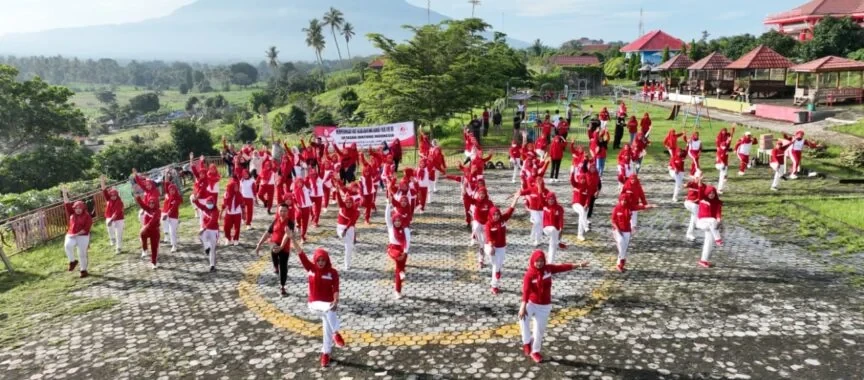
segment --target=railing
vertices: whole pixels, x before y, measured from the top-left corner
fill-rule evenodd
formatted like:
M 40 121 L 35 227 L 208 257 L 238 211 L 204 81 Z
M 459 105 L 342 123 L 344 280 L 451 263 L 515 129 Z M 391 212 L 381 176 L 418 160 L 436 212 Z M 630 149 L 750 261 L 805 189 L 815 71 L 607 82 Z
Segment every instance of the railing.
M 10 257 L 65 235 L 67 228 L 68 217 L 63 203 L 60 202 L 20 214 L 4 220 L 0 220 L 0 250 L 6 253 Z M 80 200 L 86 203 L 93 216 L 94 222 L 103 219 L 106 201 L 100 189 L 69 199 L 71 203 Z M 105 184 L 116 189 L 127 207 L 134 206 L 133 193 L 133 188 L 130 180 Z M 225 170 L 224 164 L 221 157 L 208 157 L 204 159 L 208 165 L 212 163 Z M 190 162 L 184 161 L 167 165 L 142 174 L 159 173 L 167 167 L 182 166 Z

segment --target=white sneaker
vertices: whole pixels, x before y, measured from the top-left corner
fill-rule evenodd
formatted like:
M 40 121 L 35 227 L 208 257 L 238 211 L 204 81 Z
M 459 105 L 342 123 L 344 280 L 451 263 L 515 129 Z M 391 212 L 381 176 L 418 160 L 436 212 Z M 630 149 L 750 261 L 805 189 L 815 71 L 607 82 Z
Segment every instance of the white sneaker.
M 679 200 L 675 197 L 673 197 L 672 200 L 673 203 L 677 203 L 678 201 Z
M 146 258 L 148 255 L 147 251 L 142 250 L 141 254 L 141 258 Z
M 400 271 L 399 274 L 400 280 L 404 280 L 406 276 L 406 275 L 404 271 Z
M 577 240 L 581 242 L 584 242 L 586 239 L 585 240 L 584 236 L 577 236 Z
M 176 253 L 177 249 L 176 247 L 172 247 L 170 251 L 172 253 Z
M 472 246 L 476 245 L 476 239 L 472 238 L 469 243 L 468 245 L 469 247 Z
M 789 178 L 793 179 L 797 179 L 798 178 L 797 174 L 792 174 L 788 176 L 790 177 Z
M 691 234 L 687 234 L 689 235 L 686 235 L 686 239 L 690 241 L 695 241 L 696 239 L 697 238 L 693 235 Z
M 121 249 L 120 247 L 116 247 L 115 252 L 115 254 L 119 254 L 121 253 Z
M 743 176 L 745 173 L 741 171 L 739 171 L 738 174 L 738 176 Z
M 239 241 L 237 240 L 236 239 L 233 243 L 234 246 L 238 246 L 239 245 Z
M 771 187 L 771 190 L 774 191 L 778 191 L 778 188 L 776 187 Z
M 723 191 L 721 190 L 717 190 L 717 193 L 721 195 L 723 194 Z
M 397 298 L 397 300 L 402 298 L 402 297 L 401 293 L 398 292 L 394 290 L 394 296 L 396 300 Z
M 158 268 L 158 265 L 156 264 L 151 263 L 151 270 L 152 268 L 154 270 Z
M 534 247 L 538 247 L 540 244 L 541 243 L 537 240 L 536 240 L 532 243 L 534 243 Z

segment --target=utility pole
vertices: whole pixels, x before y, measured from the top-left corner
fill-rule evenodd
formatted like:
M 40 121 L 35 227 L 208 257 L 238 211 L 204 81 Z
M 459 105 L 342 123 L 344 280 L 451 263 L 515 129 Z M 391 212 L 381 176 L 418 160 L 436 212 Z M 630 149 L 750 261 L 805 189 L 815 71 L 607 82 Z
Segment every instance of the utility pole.
M 431 24 L 431 0 L 427 0 L 427 24 Z
M 643 14 L 643 10 L 644 9 L 640 8 L 639 28 L 639 35 L 636 37 L 638 38 L 644 35 L 644 31 Z
M 468 0 L 469 3 L 472 4 L 472 18 L 476 17 L 475 16 L 475 7 L 481 4 L 481 0 Z

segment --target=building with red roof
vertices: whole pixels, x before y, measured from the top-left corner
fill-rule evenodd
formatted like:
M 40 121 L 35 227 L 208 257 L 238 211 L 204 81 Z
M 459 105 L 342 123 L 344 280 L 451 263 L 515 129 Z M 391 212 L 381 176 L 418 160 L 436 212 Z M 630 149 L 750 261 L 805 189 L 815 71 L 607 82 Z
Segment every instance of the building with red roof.
M 787 70 L 794 65 L 790 60 L 764 45 L 760 45 L 727 66 L 726 69 L 735 71 L 735 87 L 745 89 L 748 95 L 756 93 L 766 96 L 765 94 L 783 94 L 787 91 L 786 78 Z
M 658 65 L 661 62 L 663 50 L 668 47 L 671 55 L 681 51 L 684 45 L 684 41 L 668 34 L 659 29 L 648 33 L 636 40 L 622 47 L 620 51 L 630 56 L 637 53 L 642 64 Z
M 783 33 L 794 37 L 801 41 L 806 41 L 812 39 L 814 26 L 824 17 L 850 17 L 864 27 L 864 0 L 812 0 L 802 5 L 790 10 L 769 16 L 764 20 L 764 24 Z
M 385 62 L 383 58 L 377 58 L 368 64 L 368 68 L 374 69 L 375 70 L 379 70 L 383 69 Z
M 580 56 L 554 56 L 549 58 L 549 62 L 553 65 L 564 67 L 579 66 L 589 66 L 600 65 L 600 61 L 596 56 L 592 55 L 584 55 Z

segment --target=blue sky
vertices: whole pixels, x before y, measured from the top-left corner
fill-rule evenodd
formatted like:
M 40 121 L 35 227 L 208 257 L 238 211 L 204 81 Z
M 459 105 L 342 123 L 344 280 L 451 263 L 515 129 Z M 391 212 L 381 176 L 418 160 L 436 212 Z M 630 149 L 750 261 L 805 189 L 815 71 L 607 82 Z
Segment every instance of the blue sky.
M 514 38 L 530 42 L 539 37 L 547 45 L 557 45 L 566 40 L 581 37 L 601 38 L 608 41 L 619 40 L 631 41 L 637 37 L 640 7 L 644 9 L 645 30 L 662 29 L 677 37 L 687 40 L 698 38 L 702 30 L 707 30 L 713 37 L 745 33 L 760 34 L 767 30 L 761 23 L 766 15 L 786 10 L 802 4 L 807 0 L 730 0 L 710 1 L 688 0 L 482 0 L 475 14 Z M 193 0 L 0 0 L 0 34 L 27 32 L 64 27 L 132 22 L 164 15 Z M 462 18 L 471 16 L 471 6 L 467 0 L 431 0 L 432 9 L 453 18 Z M 414 5 L 426 7 L 427 0 L 407 0 Z

